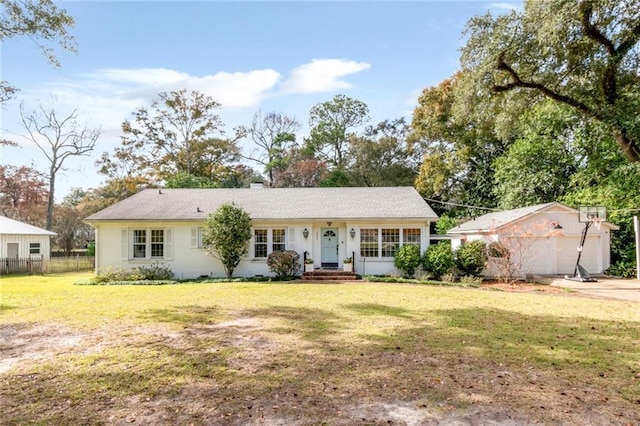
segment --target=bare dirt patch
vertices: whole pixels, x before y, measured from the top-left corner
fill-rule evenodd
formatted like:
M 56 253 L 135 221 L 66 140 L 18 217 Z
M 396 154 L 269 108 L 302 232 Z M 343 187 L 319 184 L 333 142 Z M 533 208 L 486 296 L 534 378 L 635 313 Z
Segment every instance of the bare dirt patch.
M 0 375 L 19 364 L 35 362 L 53 358 L 58 354 L 64 353 L 72 347 L 79 345 L 82 339 L 82 335 L 67 328 L 59 325 L 47 324 L 8 324 L 0 326 Z

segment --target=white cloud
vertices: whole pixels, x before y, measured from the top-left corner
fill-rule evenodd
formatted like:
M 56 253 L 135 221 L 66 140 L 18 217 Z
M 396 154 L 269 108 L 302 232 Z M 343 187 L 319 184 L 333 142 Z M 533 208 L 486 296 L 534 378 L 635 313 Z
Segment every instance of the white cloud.
M 89 80 L 110 81 L 116 83 L 132 83 L 144 85 L 152 85 L 157 86 L 168 85 L 187 80 L 190 78 L 188 74 L 172 70 L 160 68 L 155 69 L 151 68 L 129 69 L 107 68 L 85 75 Z
M 224 72 L 203 76 L 192 76 L 186 73 L 161 68 L 117 69 L 102 69 L 94 73 L 86 75 L 86 80 L 79 82 L 83 86 L 97 89 L 102 88 L 113 94 L 118 94 L 124 98 L 154 98 L 159 92 L 179 89 L 196 90 L 210 96 L 225 107 L 246 107 L 256 105 L 268 91 L 272 89 L 280 79 L 280 74 L 276 71 L 269 69 L 230 73 Z
M 500 2 L 493 2 L 488 5 L 489 10 L 494 10 L 498 13 L 514 11 L 522 11 L 522 3 Z
M 352 87 L 352 85 L 341 78 L 370 68 L 370 65 L 366 63 L 340 59 L 314 59 L 309 63 L 299 66 L 292 71 L 289 79 L 282 83 L 282 90 L 286 93 L 312 93 L 333 91 Z
M 248 107 L 257 105 L 262 98 L 274 87 L 280 79 L 280 75 L 277 71 L 266 69 L 264 70 L 257 70 L 244 73 L 238 72 L 234 73 L 220 72 L 214 75 L 201 78 L 192 78 L 187 81 L 187 87 L 203 92 L 211 96 L 224 107 Z

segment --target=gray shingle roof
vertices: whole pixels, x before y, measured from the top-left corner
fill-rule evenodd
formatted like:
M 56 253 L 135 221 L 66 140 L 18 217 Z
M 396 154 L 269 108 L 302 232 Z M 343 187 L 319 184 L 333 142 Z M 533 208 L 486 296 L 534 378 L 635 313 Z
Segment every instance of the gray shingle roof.
M 446 234 L 461 234 L 481 232 L 489 232 L 506 224 L 511 223 L 527 216 L 543 210 L 554 205 L 558 205 L 568 207 L 560 203 L 556 202 L 542 204 L 524 207 L 516 209 L 490 213 L 484 215 L 466 222 L 449 230 Z
M 86 222 L 133 220 L 202 220 L 224 203 L 233 203 L 243 208 L 254 219 L 274 219 L 279 220 L 294 219 L 413 219 L 436 220 L 437 215 L 413 187 L 359 187 L 357 188 L 283 188 L 259 189 L 147 189 L 86 218 Z
M 58 235 L 54 232 L 52 232 L 45 229 L 34 226 L 12 219 L 8 218 L 4 216 L 0 216 L 0 234 L 11 235 L 46 235 L 53 236 Z

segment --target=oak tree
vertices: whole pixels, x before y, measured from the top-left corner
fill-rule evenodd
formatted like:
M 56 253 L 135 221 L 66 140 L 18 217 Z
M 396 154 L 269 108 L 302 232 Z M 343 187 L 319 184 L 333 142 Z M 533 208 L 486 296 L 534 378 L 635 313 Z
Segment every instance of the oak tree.
M 60 63 L 51 44 L 58 44 L 61 48 L 74 53 L 76 49 L 75 38 L 68 32 L 74 26 L 74 20 L 65 10 L 60 8 L 51 0 L 3 0 L 0 4 L 0 42 L 16 37 L 26 37 L 33 42 L 52 65 L 59 67 Z M 0 104 L 14 97 L 18 89 L 12 86 L 7 81 L 0 81 Z
M 472 18 L 467 25 L 466 33 L 468 40 L 462 50 L 461 62 L 468 96 L 461 102 L 472 106 L 476 100 L 497 95 L 511 95 L 522 104 L 532 104 L 544 97 L 569 107 L 588 118 L 603 123 L 616 141 L 622 154 L 631 162 L 640 161 L 640 125 L 637 119 L 637 112 L 640 106 L 640 57 L 638 53 L 640 40 L 640 0 L 581 0 L 577 1 L 551 0 L 545 1 L 525 0 L 523 10 L 497 16 L 489 14 Z

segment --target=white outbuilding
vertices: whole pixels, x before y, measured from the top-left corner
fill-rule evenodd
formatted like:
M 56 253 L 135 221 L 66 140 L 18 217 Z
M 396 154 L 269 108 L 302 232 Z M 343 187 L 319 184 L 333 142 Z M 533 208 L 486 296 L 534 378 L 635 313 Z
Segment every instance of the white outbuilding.
M 490 258 L 483 275 L 490 277 L 504 275 L 507 261 L 513 277 L 524 278 L 527 274 L 546 275 L 573 275 L 578 257 L 581 240 L 586 224 L 579 220 L 579 211 L 559 202 L 548 203 L 510 210 L 490 213 L 466 222 L 448 231 L 448 235 L 453 236 L 452 245 L 454 250 L 462 244 L 475 240 L 481 240 L 490 245 Z M 591 274 L 602 274 L 610 265 L 611 232 L 620 229 L 616 225 L 603 221 L 597 221 L 589 227 L 582 250 L 580 265 Z
M 58 235 L 48 230 L 27 224 L 4 216 L 0 216 L 0 258 L 4 259 L 31 258 L 37 257 L 38 258 L 49 259 L 50 255 L 50 245 L 51 237 Z

